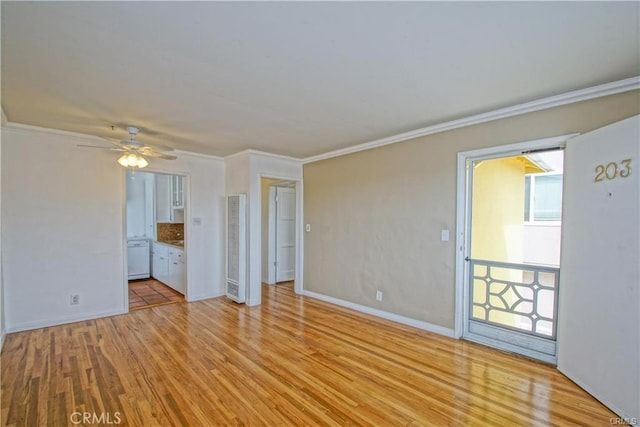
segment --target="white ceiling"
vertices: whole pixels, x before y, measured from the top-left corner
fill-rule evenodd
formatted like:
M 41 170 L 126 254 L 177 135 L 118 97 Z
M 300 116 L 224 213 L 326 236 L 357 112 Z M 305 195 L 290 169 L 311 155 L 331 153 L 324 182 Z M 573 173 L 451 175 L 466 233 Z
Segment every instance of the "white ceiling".
M 340 2 L 323 3 L 237 2 L 2 2 L 2 106 L 9 121 L 116 138 L 125 137 L 128 123 L 142 128 L 141 141 L 162 142 L 184 150 L 223 156 L 249 148 L 296 157 L 305 157 L 536 99 L 640 75 L 640 2 L 536 2 L 532 3 Z

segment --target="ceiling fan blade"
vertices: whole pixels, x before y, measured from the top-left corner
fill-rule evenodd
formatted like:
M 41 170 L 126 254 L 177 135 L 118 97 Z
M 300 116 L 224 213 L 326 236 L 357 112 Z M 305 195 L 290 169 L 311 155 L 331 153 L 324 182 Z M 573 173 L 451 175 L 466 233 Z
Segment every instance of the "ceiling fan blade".
M 160 150 L 153 147 L 145 146 L 142 147 L 136 150 L 137 151 L 141 154 L 145 154 L 149 153 L 153 154 L 154 153 L 161 153 L 165 150 Z
M 158 158 L 160 158 L 168 160 L 174 160 L 178 158 L 176 156 L 155 152 L 147 152 L 145 153 L 140 153 L 144 156 Z
M 126 145 L 119 141 L 109 138 L 102 138 L 103 140 L 112 144 L 121 149 L 126 150 L 131 148 L 131 147 Z
M 128 148 L 143 149 L 151 149 L 157 151 L 174 151 L 174 148 L 166 145 L 160 144 L 148 144 L 138 140 L 121 140 L 118 145 L 122 147 Z
M 126 149 L 120 148 L 107 147 L 99 146 L 85 145 L 79 144 L 78 147 L 89 148 L 94 148 L 106 150 L 111 151 L 127 151 Z
M 144 143 L 142 148 L 149 148 L 156 151 L 174 151 L 173 147 L 161 144 L 154 144 L 156 143 L 150 144 Z

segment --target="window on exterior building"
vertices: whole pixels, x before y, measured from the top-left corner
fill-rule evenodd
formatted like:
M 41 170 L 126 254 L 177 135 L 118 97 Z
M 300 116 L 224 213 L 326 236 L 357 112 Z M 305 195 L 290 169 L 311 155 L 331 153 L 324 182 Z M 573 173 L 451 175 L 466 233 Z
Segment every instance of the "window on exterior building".
M 562 174 L 533 174 L 525 176 L 524 222 L 546 221 L 561 221 L 562 207 Z

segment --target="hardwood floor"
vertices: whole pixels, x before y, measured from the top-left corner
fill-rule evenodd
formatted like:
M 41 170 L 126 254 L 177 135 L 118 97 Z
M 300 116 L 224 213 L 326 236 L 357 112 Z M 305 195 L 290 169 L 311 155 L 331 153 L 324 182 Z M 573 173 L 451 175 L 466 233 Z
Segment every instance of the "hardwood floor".
M 45 425 L 56 426 L 70 425 L 86 412 L 105 421 L 121 421 L 120 425 L 148 426 L 285 425 L 494 425 L 498 426 L 607 425 L 614 414 L 551 367 L 522 359 L 468 342 L 454 340 L 382 320 L 294 294 L 291 285 L 265 286 L 262 306 L 248 307 L 220 298 L 185 304 L 165 305 L 117 316 L 7 335 L 2 355 L 1 416 L 2 425 L 29 426 Z

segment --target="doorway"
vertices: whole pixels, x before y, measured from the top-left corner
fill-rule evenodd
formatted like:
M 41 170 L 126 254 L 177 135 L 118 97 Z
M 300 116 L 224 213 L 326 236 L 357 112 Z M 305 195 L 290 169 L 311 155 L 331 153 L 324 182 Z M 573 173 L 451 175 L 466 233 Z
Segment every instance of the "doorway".
M 126 170 L 126 220 L 127 258 L 127 301 L 129 310 L 144 308 L 171 303 L 184 301 L 187 290 L 187 285 L 184 218 L 187 205 L 186 190 L 186 181 L 184 176 L 154 172 Z
M 457 312 L 462 321 L 460 335 L 466 339 L 547 362 L 556 364 L 556 336 L 562 203 L 563 150 L 564 137 L 514 146 L 463 153 L 459 159 L 459 168 L 463 167 L 459 212 L 463 214 L 462 225 L 459 220 L 458 294 L 462 296 Z
M 278 283 L 291 282 L 295 279 L 296 251 L 296 181 L 262 178 L 262 261 L 262 282 L 270 285 Z

